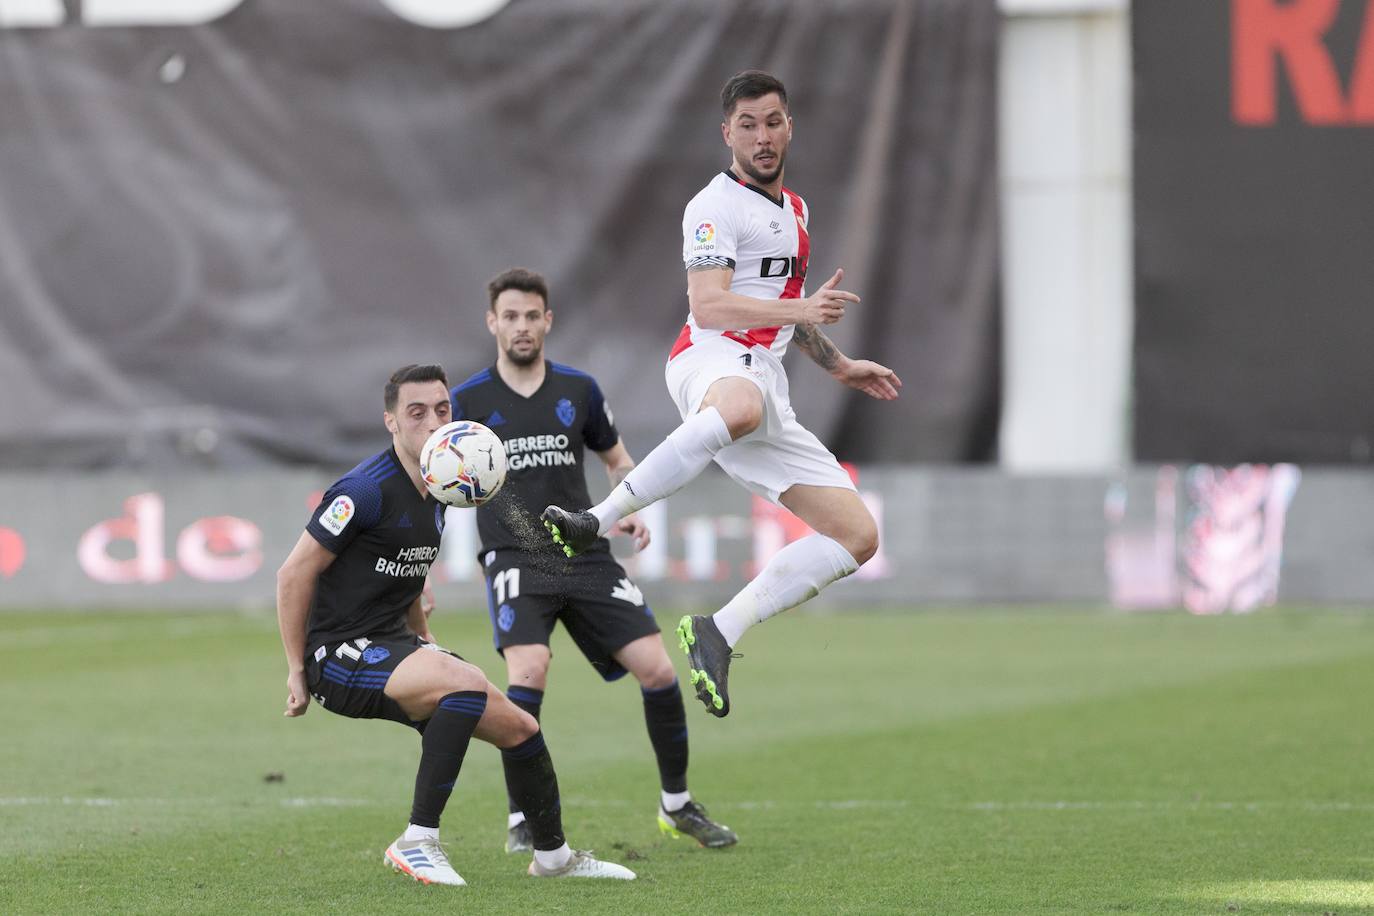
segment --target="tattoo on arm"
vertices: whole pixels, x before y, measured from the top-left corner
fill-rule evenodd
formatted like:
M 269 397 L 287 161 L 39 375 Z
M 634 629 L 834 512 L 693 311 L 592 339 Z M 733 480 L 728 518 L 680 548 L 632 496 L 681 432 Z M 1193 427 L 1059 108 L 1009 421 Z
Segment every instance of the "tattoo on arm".
M 833 371 L 839 363 L 842 354 L 829 338 L 813 324 L 799 323 L 794 328 L 793 342 L 815 362 L 828 371 Z

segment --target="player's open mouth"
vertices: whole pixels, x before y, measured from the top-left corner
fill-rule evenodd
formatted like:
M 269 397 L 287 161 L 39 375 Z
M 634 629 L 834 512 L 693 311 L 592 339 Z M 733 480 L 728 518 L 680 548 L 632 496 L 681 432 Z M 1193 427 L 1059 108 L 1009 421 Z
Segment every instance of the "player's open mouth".
M 755 162 L 761 165 L 766 166 L 774 164 L 777 158 L 772 154 L 761 154 L 755 157 Z

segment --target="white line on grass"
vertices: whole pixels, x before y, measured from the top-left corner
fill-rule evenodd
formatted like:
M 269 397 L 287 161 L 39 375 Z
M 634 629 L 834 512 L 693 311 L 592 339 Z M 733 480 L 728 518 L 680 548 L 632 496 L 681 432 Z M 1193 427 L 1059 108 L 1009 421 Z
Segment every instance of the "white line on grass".
M 968 810 L 989 812 L 1006 811 L 1075 811 L 1084 810 L 1195 811 L 1203 810 L 1232 811 L 1296 810 L 1311 811 L 1374 811 L 1374 802 L 1281 800 L 1275 801 L 1108 801 L 1080 800 L 1076 801 L 990 801 L 974 803 L 966 806 Z
M 806 808 L 836 811 L 903 808 L 913 805 L 986 812 L 1034 811 L 1244 811 L 1374 812 L 1374 802 L 1341 800 L 1213 801 L 1125 800 L 987 801 L 951 806 L 934 802 L 926 805 L 906 799 L 842 799 L 805 801 L 751 800 L 717 802 L 717 807 L 747 810 Z M 295 796 L 276 799 L 257 798 L 163 797 L 0 796 L 0 807 L 82 807 L 103 808 L 149 806 L 187 807 L 240 806 L 248 804 L 273 804 L 290 808 L 312 808 L 387 807 L 396 804 L 398 800 L 351 797 L 309 797 Z M 632 806 L 632 801 L 623 799 L 569 797 L 563 800 L 567 808 L 620 808 Z

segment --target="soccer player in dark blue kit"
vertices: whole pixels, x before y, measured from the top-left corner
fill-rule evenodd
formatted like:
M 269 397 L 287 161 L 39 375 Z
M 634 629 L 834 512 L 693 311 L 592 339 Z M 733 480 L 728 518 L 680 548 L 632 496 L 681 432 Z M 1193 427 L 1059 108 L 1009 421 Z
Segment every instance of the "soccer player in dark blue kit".
M 425 884 L 464 885 L 439 843 L 439 823 L 473 735 L 501 749 L 507 784 L 529 817 L 535 854 L 528 873 L 542 877 L 635 878 L 632 871 L 569 848 L 563 836 L 556 775 L 537 722 L 490 684 L 481 670 L 435 643 L 419 601 L 429 568 L 438 555 L 445 507 L 429 494 L 420 476 L 418 455 L 429 435 L 452 418 L 448 382 L 441 366 L 412 364 L 394 372 L 385 388 L 383 419 L 392 437 L 392 446 L 358 465 L 329 488 L 277 575 L 277 615 L 288 664 L 287 717 L 304 715 L 312 697 L 326 709 L 347 717 L 389 719 L 415 728 L 421 734 L 421 753 L 409 826 L 385 851 L 385 863 Z
M 544 360 L 543 343 L 553 321 L 545 278 L 529 270 L 514 267 L 490 281 L 487 325 L 497 342 L 497 362 L 453 389 L 453 418 L 475 420 L 491 428 L 506 444 L 509 473 L 497 500 L 476 510 L 496 647 L 506 660 L 510 700 L 538 719 L 551 660 L 549 637 L 559 619 L 590 663 L 608 682 L 631 672 L 641 686 L 647 731 L 657 760 L 661 786 L 657 819 L 661 830 L 674 837 L 686 833 L 708 848 L 733 845 L 738 837 L 727 827 L 712 821 L 687 790 L 687 728 L 681 692 L 654 616 L 603 538 L 574 560 L 548 548 L 538 513 L 548 504 L 585 508 L 591 504 L 585 478 L 584 447 L 597 453 L 615 486 L 634 467 L 596 381 L 584 372 Z M 529 849 L 532 825 L 512 786 L 507 850 Z M 642 521 L 632 515 L 622 518 L 612 532 L 630 536 L 641 550 L 651 536 Z

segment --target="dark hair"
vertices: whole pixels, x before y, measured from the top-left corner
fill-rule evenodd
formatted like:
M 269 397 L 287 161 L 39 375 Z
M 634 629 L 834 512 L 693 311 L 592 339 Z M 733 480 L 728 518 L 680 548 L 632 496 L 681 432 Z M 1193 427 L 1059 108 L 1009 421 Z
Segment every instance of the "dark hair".
M 406 383 L 439 381 L 448 389 L 448 381 L 443 367 L 436 364 L 411 364 L 400 368 L 392 374 L 384 390 L 384 399 L 385 409 L 389 412 L 394 412 L 398 400 L 400 387 Z
M 549 298 L 547 283 L 543 276 L 526 268 L 516 267 L 504 271 L 491 280 L 488 285 L 490 308 L 494 310 L 496 301 L 501 293 L 508 290 L 515 290 L 539 295 L 543 301 L 547 311 Z
M 782 82 L 770 74 L 760 70 L 745 70 L 730 78 L 721 91 L 721 101 L 725 117 L 728 121 L 739 101 L 759 98 L 771 93 L 777 93 L 784 109 L 787 109 L 787 94 Z

